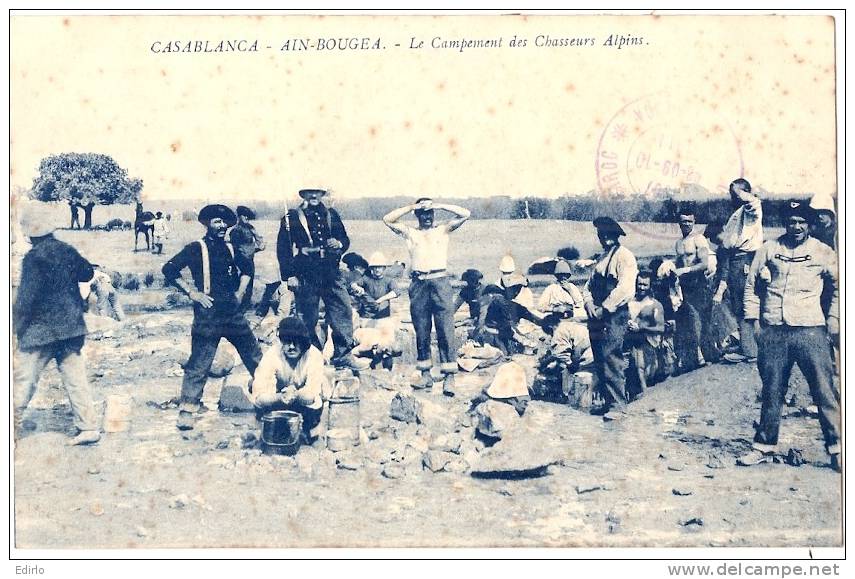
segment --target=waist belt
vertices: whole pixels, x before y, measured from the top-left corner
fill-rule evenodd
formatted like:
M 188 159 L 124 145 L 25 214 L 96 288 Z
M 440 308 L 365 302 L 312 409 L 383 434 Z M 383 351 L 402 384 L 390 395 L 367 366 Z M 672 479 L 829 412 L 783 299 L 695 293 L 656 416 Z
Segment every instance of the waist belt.
M 750 251 L 734 250 L 733 256 L 735 257 L 739 257 L 752 256 L 757 252 L 753 251 Z
M 325 248 L 317 247 L 302 247 L 298 249 L 300 254 L 306 256 L 311 256 L 313 255 L 321 259 L 323 259 L 326 255 L 327 251 Z
M 437 279 L 442 278 L 447 276 L 448 274 L 446 269 L 436 269 L 438 270 L 425 271 L 427 272 L 419 271 L 412 271 L 410 275 L 414 279 L 422 281 L 433 279 Z

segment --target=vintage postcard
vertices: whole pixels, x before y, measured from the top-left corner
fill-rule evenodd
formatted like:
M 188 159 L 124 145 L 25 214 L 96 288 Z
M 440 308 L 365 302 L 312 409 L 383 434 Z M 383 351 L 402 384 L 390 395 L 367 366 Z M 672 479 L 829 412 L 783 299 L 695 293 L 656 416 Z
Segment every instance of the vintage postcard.
M 14 550 L 17 556 L 58 550 L 336 547 L 795 548 L 841 555 L 844 549 L 841 312 L 842 186 L 838 146 L 840 14 L 302 14 L 13 13 L 10 18 L 10 159 Z

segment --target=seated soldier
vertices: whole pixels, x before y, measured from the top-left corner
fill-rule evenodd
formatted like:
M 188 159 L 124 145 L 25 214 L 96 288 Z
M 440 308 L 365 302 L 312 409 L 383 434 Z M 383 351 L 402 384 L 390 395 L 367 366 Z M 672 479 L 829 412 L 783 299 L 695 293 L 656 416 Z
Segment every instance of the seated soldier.
M 320 423 L 324 397 L 328 394 L 330 389 L 322 353 L 312 345 L 309 331 L 303 322 L 295 317 L 286 317 L 279 323 L 277 334 L 279 339 L 264 354 L 256 370 L 251 387 L 252 399 L 259 415 L 272 410 L 289 410 L 300 413 L 303 418 L 303 434 L 306 442 L 313 443 L 317 436 L 314 431 Z
M 627 327 L 628 331 L 625 338 L 625 344 L 630 356 L 627 372 L 627 390 L 633 400 L 642 397 L 649 385 L 656 381 L 659 373 L 659 361 L 657 352 L 662 347 L 662 338 L 665 328 L 665 317 L 663 305 L 653 297 L 651 286 L 652 272 L 640 271 L 636 279 L 636 294 L 628 304 L 630 316 Z
M 373 253 L 367 262 L 369 272 L 354 284 L 358 297 L 356 301 L 358 313 L 362 319 L 359 328 L 353 335 L 359 345 L 354 350 L 354 356 L 372 358 L 371 369 L 381 365 L 388 370 L 392 370 L 393 358 L 401 353 L 394 343 L 399 321 L 391 316 L 391 300 L 398 297 L 397 282 L 385 274 L 390 263 L 383 253 L 378 251 Z
M 579 289 L 571 280 L 572 265 L 564 260 L 560 260 L 555 265 L 554 274 L 557 281 L 546 288 L 538 301 L 538 309 L 544 313 L 552 313 L 569 308 L 572 312 L 572 317 L 578 321 L 586 319 L 587 315 L 584 308 L 584 298 L 582 293 Z
M 352 286 L 354 283 L 358 285 L 368 270 L 368 263 L 359 253 L 351 252 L 343 256 L 341 261 L 347 268 L 342 275 L 348 290 L 352 297 L 358 296 L 358 290 Z
M 484 292 L 483 275 L 478 269 L 467 269 L 462 273 L 461 278 L 466 285 L 460 289 L 454 303 L 454 311 L 457 312 L 464 303 L 468 306 L 470 319 L 473 323 L 477 323 L 480 315 L 480 302 Z
M 491 345 L 501 350 L 505 356 L 523 352 L 530 342 L 528 336 L 519 330 L 519 324 L 524 320 L 536 327 L 542 322 L 542 317 L 539 313 L 521 305 L 515 299 L 524 287 L 525 281 L 524 277 L 516 274 L 507 278 L 505 290 L 491 284 L 485 287 L 480 308 L 480 314 L 478 322 L 472 333 L 473 337 L 482 343 Z

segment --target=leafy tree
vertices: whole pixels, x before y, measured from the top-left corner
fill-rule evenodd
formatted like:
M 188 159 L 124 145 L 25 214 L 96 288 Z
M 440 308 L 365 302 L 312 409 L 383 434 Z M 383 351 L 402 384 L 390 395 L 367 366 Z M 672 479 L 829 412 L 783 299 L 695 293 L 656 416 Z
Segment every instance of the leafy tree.
M 137 201 L 143 186 L 142 180 L 129 178 L 126 169 L 120 167 L 110 155 L 91 153 L 64 153 L 43 158 L 39 166 L 39 174 L 34 181 L 30 196 L 38 200 L 47 202 L 65 200 L 78 205 L 85 211 L 84 229 L 92 229 L 92 211 L 95 205 L 125 204 Z

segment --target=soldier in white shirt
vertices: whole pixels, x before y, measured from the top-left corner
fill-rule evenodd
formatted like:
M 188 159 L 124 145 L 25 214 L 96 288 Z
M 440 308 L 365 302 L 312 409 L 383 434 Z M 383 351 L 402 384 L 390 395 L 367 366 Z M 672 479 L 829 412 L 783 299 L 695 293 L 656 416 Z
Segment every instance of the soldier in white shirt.
M 762 209 L 759 197 L 752 193 L 750 184 L 747 180 L 739 178 L 732 182 L 730 186 L 731 199 L 735 210 L 724 226 L 721 237 L 722 241 L 721 247 L 727 255 L 727 268 L 721 267 L 718 274 L 718 288 L 712 299 L 713 303 L 720 303 L 727 289 L 729 294 L 731 310 L 739 321 L 741 353 L 725 354 L 724 359 L 729 362 L 734 363 L 746 361 L 752 362 L 756 360 L 757 350 L 753 326 L 744 320 L 743 296 L 749 269 L 755 253 L 763 244 Z
M 395 233 L 405 239 L 410 254 L 411 280 L 409 291 L 411 317 L 416 335 L 417 357 L 417 369 L 421 371 L 421 380 L 412 386 L 418 389 L 431 387 L 431 325 L 436 327 L 440 359 L 440 369 L 444 376 L 443 394 L 454 397 L 454 375 L 457 369 L 453 316 L 454 312 L 454 295 L 447 269 L 449 234 L 461 226 L 471 215 L 467 209 L 455 205 L 435 203 L 430 198 L 420 198 L 413 204 L 392 211 L 383 218 L 385 224 Z M 451 212 L 455 217 L 449 221 L 437 223 L 434 218 L 436 209 Z M 418 227 L 413 227 L 399 222 L 400 218 L 412 212 L 418 220 Z

